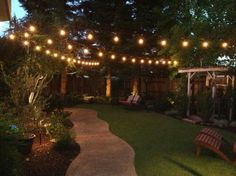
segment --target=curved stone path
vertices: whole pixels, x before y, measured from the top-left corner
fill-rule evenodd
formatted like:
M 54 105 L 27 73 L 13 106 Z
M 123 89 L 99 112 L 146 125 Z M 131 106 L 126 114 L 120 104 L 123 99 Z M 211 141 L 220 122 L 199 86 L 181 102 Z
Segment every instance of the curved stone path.
M 110 132 L 108 123 L 98 118 L 96 111 L 91 110 L 87 109 L 71 108 L 72 109 L 65 109 L 72 112 L 70 119 L 74 124 L 73 131 L 75 132 L 76 138 L 75 137 L 76 142 L 80 144 L 81 150 L 80 154 L 73 160 L 66 173 L 66 176 L 136 176 L 134 164 L 134 152 L 132 148 L 124 141 Z

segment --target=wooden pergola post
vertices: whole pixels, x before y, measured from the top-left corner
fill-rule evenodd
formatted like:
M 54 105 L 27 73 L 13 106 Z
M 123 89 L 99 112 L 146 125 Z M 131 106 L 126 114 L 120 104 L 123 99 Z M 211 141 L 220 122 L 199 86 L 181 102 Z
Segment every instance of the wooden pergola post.
M 189 71 L 187 74 L 187 92 L 188 102 L 186 115 L 189 116 L 190 115 L 190 111 L 191 97 L 191 74 Z
M 190 114 L 191 96 L 191 80 L 195 74 L 196 73 L 205 72 L 210 76 L 208 77 L 206 79 L 206 85 L 210 84 L 209 83 L 209 77 L 212 79 L 213 79 L 212 92 L 212 96 L 213 100 L 215 98 L 216 90 L 216 85 L 215 81 L 216 77 L 216 73 L 214 72 L 219 72 L 228 71 L 228 69 L 224 67 L 210 67 L 208 68 L 192 68 L 180 69 L 179 68 L 178 73 L 187 73 L 187 89 L 188 105 L 186 115 L 189 116 Z M 234 87 L 234 81 L 232 81 L 232 87 Z M 211 71 L 212 73 L 212 74 L 210 73 Z M 234 79 L 236 78 L 231 78 Z

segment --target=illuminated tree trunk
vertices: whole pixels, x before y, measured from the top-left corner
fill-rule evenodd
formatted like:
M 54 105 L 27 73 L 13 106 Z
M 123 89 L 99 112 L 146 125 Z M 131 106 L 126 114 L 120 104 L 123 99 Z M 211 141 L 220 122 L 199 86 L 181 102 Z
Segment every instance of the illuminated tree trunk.
M 111 85 L 112 87 L 111 82 L 111 70 L 109 70 L 108 73 L 106 80 L 106 97 L 111 97 Z
M 132 92 L 133 96 L 134 94 L 138 94 L 138 87 L 139 83 L 138 85 L 139 81 L 138 77 L 135 77 L 133 80 Z
M 61 75 L 61 79 L 60 92 L 63 97 L 66 93 L 67 87 L 67 69 L 66 68 L 62 71 Z

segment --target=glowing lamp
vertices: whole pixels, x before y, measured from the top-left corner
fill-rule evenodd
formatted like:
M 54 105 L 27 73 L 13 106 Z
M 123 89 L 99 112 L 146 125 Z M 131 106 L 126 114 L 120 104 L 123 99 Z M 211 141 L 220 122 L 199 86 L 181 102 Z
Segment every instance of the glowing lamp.
M 111 56 L 112 61 L 113 60 L 117 57 L 113 54 Z
M 60 30 L 59 33 L 61 36 L 65 36 L 66 34 L 65 30 Z
M 222 48 L 227 48 L 228 47 L 228 43 L 226 42 L 224 42 L 221 44 Z
M 202 47 L 205 48 L 209 47 L 209 43 L 206 41 L 202 43 Z
M 142 38 L 138 39 L 138 43 L 139 45 L 143 45 L 144 44 L 144 40 L 145 39 Z
M 29 38 L 30 34 L 29 36 L 29 33 L 25 32 L 24 35 L 25 38 Z
M 89 40 L 93 40 L 94 37 L 90 32 L 87 36 L 88 41 Z
M 47 44 L 52 45 L 53 43 L 54 42 L 50 39 L 48 39 L 47 42 Z
M 103 57 L 103 53 L 101 52 L 99 52 L 98 55 L 99 57 Z
M 36 46 L 35 49 L 37 51 L 41 51 L 41 47 L 40 46 Z
M 36 31 L 36 27 L 32 25 L 30 25 L 29 30 L 31 32 L 35 32 Z
M 183 47 L 188 47 L 189 46 L 189 42 L 187 41 L 183 41 L 182 44 Z
M 72 48 L 74 47 L 70 44 L 68 44 L 67 48 L 70 50 L 74 49 Z
M 119 37 L 117 36 L 116 35 L 113 39 L 114 42 L 117 43 L 119 42 Z
M 159 43 L 163 46 L 166 46 L 167 45 L 167 41 L 165 40 L 163 40 Z
M 10 40 L 15 40 L 16 36 L 14 34 L 10 34 L 9 36 Z
M 133 62 L 131 63 L 135 63 L 136 61 L 136 59 L 134 57 L 131 61 Z

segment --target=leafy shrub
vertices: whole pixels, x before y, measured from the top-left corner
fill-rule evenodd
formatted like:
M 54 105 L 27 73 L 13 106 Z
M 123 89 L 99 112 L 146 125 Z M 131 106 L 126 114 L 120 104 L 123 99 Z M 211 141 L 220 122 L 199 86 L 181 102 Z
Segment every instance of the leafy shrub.
M 197 103 L 196 101 L 197 107 L 197 114 L 201 117 L 206 121 L 210 118 L 212 113 L 213 103 L 211 96 L 211 93 L 209 92 L 201 92 L 197 95 L 196 99 Z
M 179 114 L 179 115 L 184 116 L 186 116 L 186 114 L 188 106 L 188 99 L 186 91 L 187 90 L 186 83 L 186 79 L 184 76 L 180 81 L 180 82 L 176 90 L 175 94 L 174 103 L 175 101 L 174 105 L 177 110 Z
M 9 122 L 5 120 L 0 118 L 0 175 L 7 176 L 16 176 L 20 175 L 21 171 L 21 166 L 22 160 L 21 156 L 18 151 L 17 147 L 19 139 L 21 136 L 19 130 L 18 131 L 16 127 Z
M 51 124 L 47 129 L 52 139 L 53 137 L 56 141 L 56 145 L 55 147 L 60 150 L 65 150 L 71 148 L 71 147 L 74 143 L 74 140 L 70 131 L 66 128 L 64 124 L 66 119 L 63 115 L 57 115 L 54 113 L 52 113 L 50 120 Z
M 165 94 L 160 96 L 159 98 L 155 100 L 154 105 L 155 110 L 158 111 L 165 111 L 173 107 L 173 102 L 174 104 L 173 98 L 174 100 L 173 95 L 173 94 L 169 92 Z
M 50 134 L 51 138 L 53 138 L 57 140 L 64 134 L 66 130 L 63 124 L 63 120 L 62 116 L 58 116 L 54 113 L 53 112 L 50 118 L 50 125 L 47 130 L 48 130 L 49 134 Z
M 68 130 L 64 132 L 60 137 L 57 142 L 55 147 L 57 148 L 55 149 L 62 150 L 67 150 L 73 147 L 75 144 L 74 140 L 71 133 L 70 133 Z

